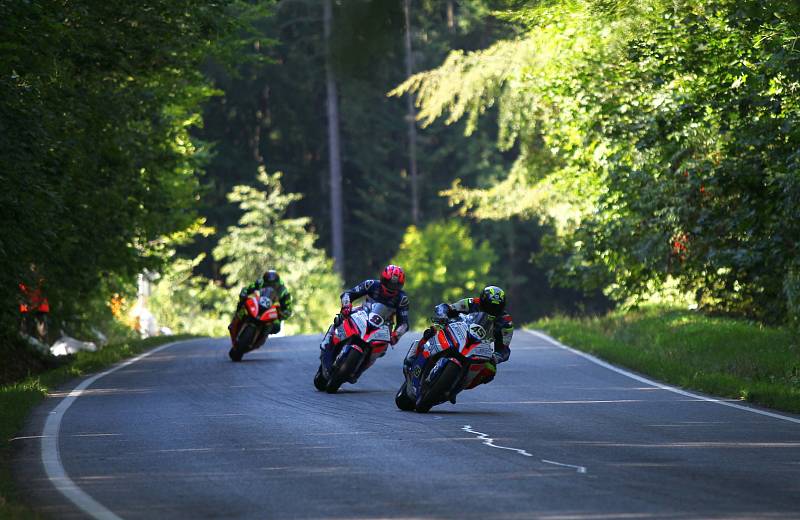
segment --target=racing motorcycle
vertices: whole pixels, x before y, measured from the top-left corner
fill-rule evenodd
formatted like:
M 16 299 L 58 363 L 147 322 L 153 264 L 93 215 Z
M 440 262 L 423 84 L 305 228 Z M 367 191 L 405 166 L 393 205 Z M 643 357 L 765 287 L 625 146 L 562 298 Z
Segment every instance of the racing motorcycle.
M 409 367 L 404 364 L 403 371 L 405 380 L 396 394 L 395 402 L 398 408 L 404 411 L 428 412 L 432 407 L 455 398 L 456 394 L 464 388 L 469 388 L 486 363 L 493 360 L 494 349 L 493 332 L 493 321 L 487 313 L 479 312 L 459 316 L 455 318 L 446 318 L 446 306 L 437 306 L 436 315 L 433 320 L 435 333 L 421 345 L 415 341 L 410 348 L 417 354 Z
M 314 386 L 320 391 L 336 393 L 344 382 L 355 383 L 355 378 L 362 368 L 370 366 L 377 358 L 383 356 L 389 345 L 391 334 L 391 321 L 395 311 L 391 308 L 378 302 L 373 302 L 353 309 L 348 316 L 339 315 L 335 318 L 332 332 L 328 343 L 321 346 L 320 365 L 314 379 Z
M 238 330 L 229 353 L 230 359 L 235 362 L 241 361 L 244 354 L 261 347 L 267 336 L 267 330 L 272 330 L 272 324 L 279 319 L 280 302 L 277 294 L 271 286 L 266 288 L 254 291 L 247 295 L 241 312 L 244 316 Z

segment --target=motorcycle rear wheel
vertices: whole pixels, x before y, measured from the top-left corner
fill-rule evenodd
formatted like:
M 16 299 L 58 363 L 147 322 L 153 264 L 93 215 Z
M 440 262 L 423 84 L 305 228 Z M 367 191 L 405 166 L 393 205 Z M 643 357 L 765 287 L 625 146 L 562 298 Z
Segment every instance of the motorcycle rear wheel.
M 420 413 L 426 413 L 435 405 L 444 401 L 446 392 L 452 389 L 458 381 L 461 375 L 461 368 L 454 363 L 450 362 L 445 367 L 439 376 L 424 393 L 416 407 L 416 411 Z
M 362 354 L 353 349 L 347 355 L 346 359 L 344 359 L 338 367 L 334 365 L 330 378 L 326 387 L 326 392 L 332 394 L 337 392 L 340 387 L 355 371 L 358 367 L 361 361 Z

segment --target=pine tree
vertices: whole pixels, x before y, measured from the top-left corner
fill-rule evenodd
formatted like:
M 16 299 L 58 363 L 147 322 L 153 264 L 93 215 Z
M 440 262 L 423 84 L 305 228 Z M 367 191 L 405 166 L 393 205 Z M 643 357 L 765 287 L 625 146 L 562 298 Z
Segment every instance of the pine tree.
M 228 197 L 231 202 L 237 204 L 244 212 L 236 226 L 231 226 L 214 251 L 214 258 L 224 263 L 222 271 L 229 286 L 239 288 L 260 278 L 265 270 L 272 268 L 278 271 L 284 284 L 293 295 L 294 307 L 294 316 L 286 322 L 286 330 L 290 333 L 310 333 L 323 331 L 338 308 L 338 296 L 341 290 L 341 279 L 334 273 L 332 260 L 314 245 L 318 237 L 310 228 L 310 218 L 286 218 L 289 204 L 300 199 L 302 195 L 282 192 L 280 173 L 267 174 L 265 167 L 260 167 L 257 179 L 262 188 L 242 185 L 235 187 Z

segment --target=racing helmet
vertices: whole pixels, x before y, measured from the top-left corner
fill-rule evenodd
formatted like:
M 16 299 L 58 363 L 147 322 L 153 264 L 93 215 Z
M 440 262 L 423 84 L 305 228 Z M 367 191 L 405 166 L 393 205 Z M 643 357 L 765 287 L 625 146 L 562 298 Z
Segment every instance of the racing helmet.
M 481 292 L 479 299 L 479 304 L 480 310 L 491 315 L 496 317 L 502 315 L 505 310 L 506 298 L 504 290 L 496 286 L 486 286 Z
M 405 274 L 402 268 L 393 264 L 389 264 L 381 273 L 380 282 L 382 291 L 385 295 L 392 296 L 396 295 L 401 288 L 403 287 L 405 279 Z
M 276 270 L 270 269 L 264 273 L 262 278 L 265 285 L 275 287 L 279 286 L 280 282 L 280 277 Z

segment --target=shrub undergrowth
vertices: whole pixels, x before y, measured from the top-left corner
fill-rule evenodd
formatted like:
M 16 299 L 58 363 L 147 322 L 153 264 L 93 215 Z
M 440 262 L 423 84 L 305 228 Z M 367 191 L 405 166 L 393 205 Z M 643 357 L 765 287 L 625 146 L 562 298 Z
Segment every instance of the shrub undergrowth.
M 530 326 L 544 331 L 565 344 L 671 384 L 729 398 L 739 399 L 768 407 L 800 414 L 800 343 L 789 328 L 764 326 L 753 322 L 704 315 L 698 312 L 667 307 L 647 307 L 634 311 L 612 313 L 604 317 L 581 318 L 556 317 L 540 320 Z

